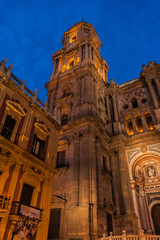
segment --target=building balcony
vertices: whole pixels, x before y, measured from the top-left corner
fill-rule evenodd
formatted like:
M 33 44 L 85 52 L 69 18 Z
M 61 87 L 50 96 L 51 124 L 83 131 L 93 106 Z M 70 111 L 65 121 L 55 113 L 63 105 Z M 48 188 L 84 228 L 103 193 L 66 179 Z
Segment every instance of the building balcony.
M 17 219 L 17 216 L 21 216 L 30 218 L 34 219 L 33 218 L 37 220 L 41 220 L 42 216 L 42 211 L 43 211 L 42 209 L 31 206 L 26 205 L 21 203 L 22 202 L 14 201 L 13 200 L 11 209 L 10 213 L 9 220 L 12 220 Z

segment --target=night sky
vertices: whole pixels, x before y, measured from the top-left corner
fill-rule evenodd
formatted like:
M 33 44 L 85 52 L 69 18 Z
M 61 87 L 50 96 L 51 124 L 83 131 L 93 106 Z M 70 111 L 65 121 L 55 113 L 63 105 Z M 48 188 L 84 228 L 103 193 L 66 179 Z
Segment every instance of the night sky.
M 51 58 L 53 53 L 62 48 L 62 43 L 63 32 L 68 30 L 74 24 L 81 21 L 83 16 L 85 22 L 93 24 L 98 34 L 100 39 L 103 43 L 101 50 L 101 55 L 106 61 L 110 67 L 108 78 L 113 78 L 115 82 L 120 83 L 139 77 L 141 70 L 142 63 L 148 65 L 148 62 L 156 60 L 160 64 L 160 0 L 97 0 L 85 0 L 78 1 L 74 0 L 48 0 L 44 1 L 38 0 L 22 0 L 18 1 L 14 0 L 1 0 L 0 23 L 0 61 L 7 57 L 7 67 L 13 62 L 13 72 L 21 81 L 26 80 L 26 86 L 33 91 L 38 87 L 38 96 L 42 101 L 46 102 L 46 91 L 44 87 L 45 83 L 49 80 L 52 73 L 53 65 Z

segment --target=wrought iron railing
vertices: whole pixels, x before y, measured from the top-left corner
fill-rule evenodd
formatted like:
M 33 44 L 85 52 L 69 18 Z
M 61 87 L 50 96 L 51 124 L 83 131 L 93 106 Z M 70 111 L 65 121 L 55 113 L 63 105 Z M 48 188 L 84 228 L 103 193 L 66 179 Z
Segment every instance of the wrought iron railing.
M 38 214 L 39 218 L 38 217 L 36 218 L 40 220 L 41 218 L 42 212 L 43 210 L 39 208 L 38 208 L 28 205 L 22 203 L 17 201 L 13 201 L 12 203 L 11 212 L 10 210 L 10 215 L 19 215 L 19 216 L 23 214 L 25 215 L 26 213 L 30 215 L 33 215 Z M 26 210 L 27 208 L 27 212 Z

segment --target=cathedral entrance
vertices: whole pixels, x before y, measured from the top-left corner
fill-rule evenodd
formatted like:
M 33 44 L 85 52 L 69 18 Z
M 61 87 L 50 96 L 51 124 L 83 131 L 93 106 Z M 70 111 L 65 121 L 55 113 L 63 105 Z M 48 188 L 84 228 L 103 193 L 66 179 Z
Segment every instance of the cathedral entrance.
M 152 216 L 155 232 L 155 234 L 160 235 L 160 204 L 155 206 L 154 206 L 152 210 Z

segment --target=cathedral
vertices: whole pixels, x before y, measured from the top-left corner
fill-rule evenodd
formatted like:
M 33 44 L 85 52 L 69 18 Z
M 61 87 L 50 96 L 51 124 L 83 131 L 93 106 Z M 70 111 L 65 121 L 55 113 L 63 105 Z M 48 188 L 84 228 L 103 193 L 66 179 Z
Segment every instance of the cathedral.
M 152 236 L 157 240 L 156 235 L 160 235 L 160 65 L 155 61 L 149 62 L 148 66 L 143 65 L 139 78 L 118 85 L 113 79 L 108 80 L 107 76 L 109 68 L 105 60 L 101 58 L 100 51 L 102 44 L 95 30 L 93 25 L 82 21 L 72 26 L 68 31 L 64 32 L 62 42 L 63 46 L 61 50 L 57 51 L 52 56 L 54 67 L 50 79 L 45 86 L 47 90 L 47 101 L 45 105 L 37 96 L 37 90 L 33 93 L 12 72 L 12 66 L 6 67 L 6 58 L 0 65 L 0 240 L 16 240 L 20 239 L 51 240 L 97 240 L 105 235 L 110 237 L 105 239 L 123 240 L 139 240 L 143 238 L 132 236 Z M 133 238 L 124 238 L 120 236 L 125 232 Z M 121 238 L 112 238 L 112 234 Z
M 50 81 L 46 83 L 47 94 L 47 107 L 50 112 L 58 114 L 61 121 L 61 129 L 58 143 L 56 168 L 57 172 L 54 178 L 48 239 L 82 240 L 97 239 L 104 234 L 108 235 L 111 231 L 115 235 L 120 235 L 125 228 L 127 234 L 138 234 L 142 229 L 147 234 L 160 234 L 160 108 L 160 65 L 154 61 L 142 66 L 142 70 L 139 78 L 118 85 L 112 78 L 108 82 L 107 75 L 109 68 L 106 62 L 100 55 L 101 42 L 93 26 L 85 22 L 79 22 L 71 27 L 68 31 L 64 32 L 62 42 L 63 48 L 52 55 L 54 66 Z

